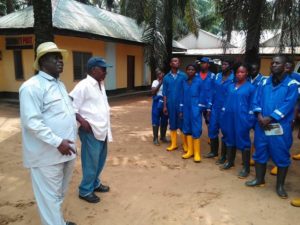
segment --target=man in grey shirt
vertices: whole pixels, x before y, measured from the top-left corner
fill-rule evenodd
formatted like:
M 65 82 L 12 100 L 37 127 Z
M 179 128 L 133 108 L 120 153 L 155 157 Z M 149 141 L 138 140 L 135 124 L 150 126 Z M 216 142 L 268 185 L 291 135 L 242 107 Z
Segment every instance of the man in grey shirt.
M 69 222 L 65 222 L 61 211 L 61 207 L 65 193 L 72 175 L 76 154 L 75 144 L 77 129 L 76 119 L 72 104 L 64 85 L 59 79 L 59 74 L 63 72 L 63 61 L 67 56 L 67 50 L 59 49 L 54 42 L 45 42 L 38 46 L 36 59 L 34 63 L 34 67 L 39 73 L 23 83 L 19 91 L 20 99 L 20 110 L 22 130 L 22 135 L 24 166 L 30 169 L 34 194 L 36 199 L 43 225 L 75 225 L 75 223 Z

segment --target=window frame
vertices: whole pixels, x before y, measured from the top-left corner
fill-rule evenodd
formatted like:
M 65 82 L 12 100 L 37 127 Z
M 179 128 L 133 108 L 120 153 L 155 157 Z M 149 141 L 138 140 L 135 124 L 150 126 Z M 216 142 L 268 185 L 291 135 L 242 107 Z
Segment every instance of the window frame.
M 90 58 L 93 56 L 92 52 L 74 51 L 72 51 L 73 59 L 73 82 L 76 82 L 81 80 L 85 78 L 87 73 L 86 66 L 86 64 L 89 58 Z M 80 75 L 76 74 L 79 71 L 77 70 L 81 70 L 80 73 Z M 80 61 L 80 63 L 77 62 Z
M 23 57 L 22 50 L 20 49 L 16 49 L 14 50 L 13 51 L 14 68 L 15 80 L 18 81 L 24 81 L 25 79 L 24 72 Z

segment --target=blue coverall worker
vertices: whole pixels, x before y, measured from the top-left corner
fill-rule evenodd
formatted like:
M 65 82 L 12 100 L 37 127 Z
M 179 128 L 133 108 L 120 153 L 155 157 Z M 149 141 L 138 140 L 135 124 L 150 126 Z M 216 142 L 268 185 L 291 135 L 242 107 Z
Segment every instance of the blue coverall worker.
M 300 82 L 300 74 L 294 72 L 295 65 L 293 61 L 291 60 L 290 60 L 286 62 L 285 67 L 285 71 L 290 77 L 298 82 L 298 94 L 299 92 L 297 103 L 296 105 L 295 116 L 294 120 L 298 117 L 300 101 L 300 86 L 299 88 Z M 278 169 L 276 166 L 274 166 L 271 171 L 270 174 L 273 175 L 277 175 Z M 296 154 L 291 157 L 295 160 L 300 160 L 300 154 Z
M 186 67 L 186 72 L 188 77 L 183 83 L 183 92 L 181 97 L 180 106 L 180 111 L 183 118 L 183 125 L 182 129 L 183 133 L 187 136 L 188 150 L 181 158 L 187 159 L 193 156 L 195 162 L 201 162 L 200 149 L 200 137 L 202 133 L 202 120 L 201 116 L 203 111 L 206 110 L 208 102 L 206 96 L 210 89 L 206 84 L 199 76 L 195 76 L 196 72 L 196 65 L 191 64 Z
M 262 85 L 258 89 L 258 94 L 255 94 L 253 105 L 253 112 L 256 113 L 258 122 L 255 126 L 255 135 L 254 142 L 256 150 L 253 156 L 255 163 L 256 177 L 254 180 L 246 182 L 246 185 L 251 187 L 264 185 L 265 181 L 266 164 L 270 157 L 278 168 L 276 187 L 277 194 L 282 198 L 287 198 L 287 194 L 284 188 L 284 184 L 290 162 L 290 155 L 289 151 L 292 144 L 292 124 L 294 117 L 294 110 L 298 95 L 298 87 L 297 82 L 290 77 L 284 70 L 286 59 L 284 56 L 277 56 L 273 58 L 271 65 L 271 71 L 272 75 L 267 79 L 263 81 Z
M 157 78 L 157 79 L 153 81 L 151 91 L 153 96 L 152 97 L 153 101 L 152 102 L 152 119 L 153 137 L 153 141 L 154 145 L 159 145 L 158 136 L 158 132 L 160 126 L 160 140 L 165 143 L 169 141 L 166 138 L 166 133 L 168 122 L 168 118 L 163 112 L 163 97 L 162 93 L 163 87 L 162 83 L 164 74 L 162 72 L 158 67 L 155 71 Z
M 211 141 L 210 142 L 211 149 L 209 153 L 204 157 L 209 158 L 213 158 L 218 156 L 219 142 L 219 133 L 221 121 L 220 118 L 221 110 L 226 99 L 228 94 L 228 86 L 233 83 L 234 77 L 233 71 L 231 69 L 231 62 L 223 60 L 222 65 L 222 72 L 218 73 L 213 80 L 211 88 L 211 93 L 208 105 L 211 105 L 211 111 L 209 117 L 208 135 Z M 226 148 L 224 140 L 224 136 L 223 135 L 222 140 L 221 157 L 217 160 L 216 164 L 224 164 L 226 160 Z
M 222 132 L 226 138 L 225 137 L 225 142 L 227 149 L 237 148 L 242 151 L 242 155 L 243 167 L 239 174 L 239 178 L 243 178 L 247 177 L 250 171 L 250 151 L 251 145 L 250 134 L 250 130 L 253 126 L 254 122 L 254 117 L 252 109 L 252 101 L 254 94 L 255 88 L 247 79 L 248 73 L 248 69 L 244 64 L 238 67 L 236 74 L 236 82 L 229 85 L 228 88 L 228 95 L 223 108 L 222 107 L 221 119 L 226 118 L 222 124 L 221 127 Z M 233 156 L 232 151 L 228 150 L 227 153 L 227 162 L 222 165 L 222 169 L 228 169 L 234 166 L 234 160 Z
M 163 80 L 163 91 L 164 105 L 163 112 L 169 117 L 169 121 L 171 141 L 171 145 L 167 149 L 169 152 L 178 148 L 177 143 L 177 129 L 182 129 L 182 120 L 179 116 L 179 109 L 180 97 L 182 93 L 182 83 L 186 78 L 186 74 L 180 71 L 179 68 L 180 63 L 178 58 L 173 57 L 170 62 L 171 71 L 166 74 Z M 187 143 L 185 135 L 182 132 L 183 147 L 186 152 L 187 150 Z
M 249 79 L 248 79 L 255 88 L 257 89 L 258 87 L 266 77 L 259 73 L 260 69 L 260 63 L 258 62 L 254 62 L 250 64 Z M 254 145 L 253 143 L 251 146 L 251 154 L 250 165 L 253 166 L 254 166 L 254 159 L 253 161 L 252 156 L 255 150 Z M 254 130 L 254 128 L 255 124 L 254 124 L 252 129 Z
M 197 60 L 196 59 L 196 64 L 197 64 L 199 68 L 199 72 L 195 74 L 198 76 L 204 81 L 205 81 L 205 85 L 211 86 L 211 83 L 215 76 L 215 74 L 209 70 L 210 66 L 211 59 L 207 57 L 203 57 Z M 203 110 L 202 114 L 205 121 L 206 126 L 208 131 L 208 127 L 209 121 L 208 116 L 209 114 L 207 110 L 210 110 L 210 108 L 206 110 Z M 208 137 L 208 144 L 210 144 L 210 140 Z

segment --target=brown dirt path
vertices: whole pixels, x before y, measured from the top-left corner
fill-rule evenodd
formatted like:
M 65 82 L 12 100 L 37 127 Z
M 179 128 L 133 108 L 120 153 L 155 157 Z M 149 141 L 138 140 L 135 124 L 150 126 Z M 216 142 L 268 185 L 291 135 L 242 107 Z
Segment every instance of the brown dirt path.
M 204 159 L 198 165 L 191 160 L 181 160 L 182 149 L 171 152 L 165 151 L 166 145 L 162 145 L 158 147 L 152 145 L 152 134 L 150 118 L 151 97 L 133 97 L 114 100 L 110 103 L 112 107 L 112 122 L 114 142 L 109 145 L 109 157 L 102 177 L 103 183 L 111 185 L 111 192 L 98 195 L 102 198 L 99 204 L 89 204 L 79 199 L 77 188 L 81 178 L 81 171 L 80 158 L 78 157 L 75 171 L 64 206 L 64 213 L 66 218 L 80 225 L 190 225 L 198 224 L 207 225 L 293 225 L 300 224 L 299 209 L 289 205 L 290 199 L 300 195 L 300 162 L 293 161 L 287 180 L 286 187 L 290 197 L 288 200 L 279 199 L 274 191 L 275 183 L 275 177 L 266 175 L 267 185 L 263 188 L 248 188 L 244 186 L 244 180 L 238 179 L 236 175 L 241 166 L 240 154 L 238 154 L 235 168 L 225 172 L 219 170 L 212 160 Z M 29 173 L 22 166 L 22 159 L 20 125 L 18 114 L 18 106 L 4 103 L 0 103 L 0 225 L 40 225 L 39 217 L 32 191 Z M 206 129 L 203 134 L 202 149 L 202 154 L 206 153 L 210 147 L 206 144 L 207 134 Z M 293 152 L 300 148 L 300 141 L 294 140 Z M 255 174 L 252 167 L 251 177 Z

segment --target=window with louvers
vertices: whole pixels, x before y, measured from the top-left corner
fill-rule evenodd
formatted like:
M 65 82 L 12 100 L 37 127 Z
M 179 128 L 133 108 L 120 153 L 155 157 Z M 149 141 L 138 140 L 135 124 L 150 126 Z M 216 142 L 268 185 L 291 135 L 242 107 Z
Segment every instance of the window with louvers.
M 87 71 L 86 66 L 87 62 L 90 57 L 92 57 L 92 53 L 85 52 L 81 52 L 73 51 L 73 65 L 74 77 L 74 81 L 84 79 L 86 76 Z

